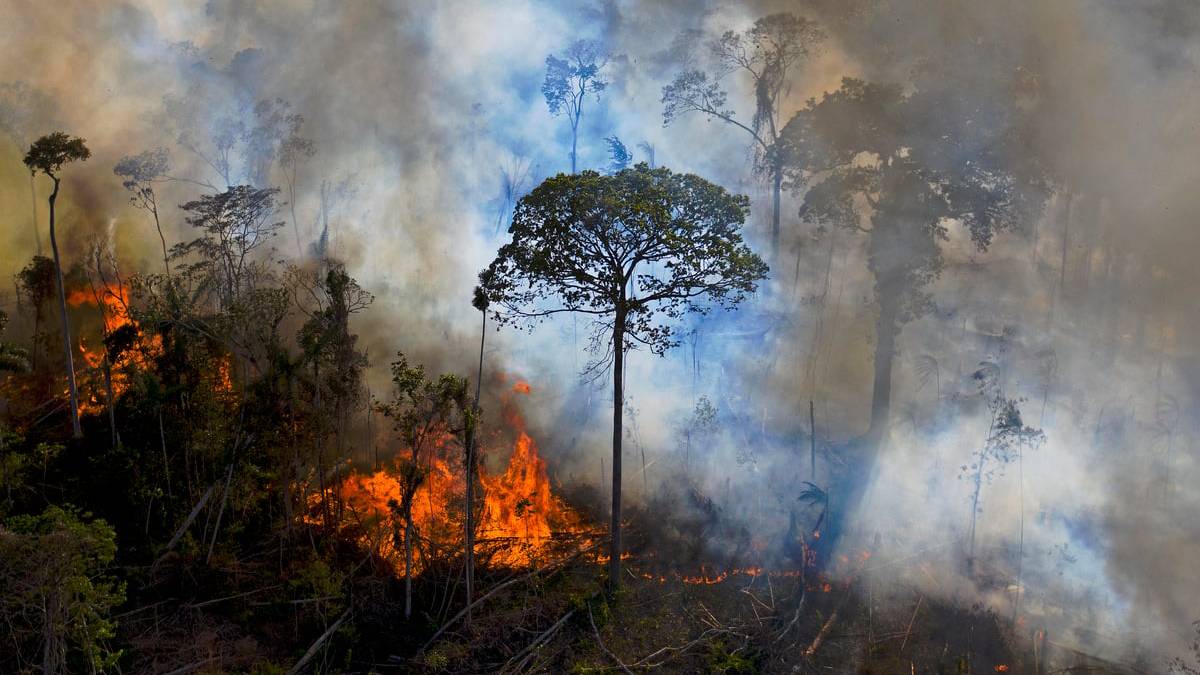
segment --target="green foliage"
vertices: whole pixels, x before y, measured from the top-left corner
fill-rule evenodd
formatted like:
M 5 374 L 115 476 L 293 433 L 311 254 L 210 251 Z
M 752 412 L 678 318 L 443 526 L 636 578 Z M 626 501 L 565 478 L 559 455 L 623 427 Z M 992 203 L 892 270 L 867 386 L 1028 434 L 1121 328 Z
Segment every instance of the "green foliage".
M 537 321 L 558 312 L 577 312 L 598 317 L 620 315 L 625 338 L 660 354 L 677 343 L 668 322 L 690 311 L 707 313 L 713 305 L 732 307 L 757 288 L 757 282 L 767 275 L 767 265 L 742 242 L 741 230 L 749 205 L 748 198 L 729 194 L 721 187 L 696 176 L 641 164 L 608 177 L 592 171 L 549 178 L 520 201 L 511 228 L 512 240 L 480 276 L 481 286 L 497 309 L 494 316 L 502 323 Z M 596 331 L 598 337 L 609 325 L 601 323 Z
M 32 144 L 24 158 L 25 165 L 34 173 L 41 172 L 53 178 L 65 164 L 76 161 L 84 161 L 91 157 L 91 151 L 86 147 L 84 139 L 70 136 L 64 132 L 59 131 L 40 137 Z
M 52 505 L 39 515 L 24 515 L 7 518 L 0 532 L 0 586 L 6 590 L 0 596 L 0 615 L 9 634 L 5 641 L 11 648 L 0 662 L 7 669 L 18 672 L 30 671 L 39 660 L 43 672 L 98 671 L 110 668 L 120 655 L 107 649 L 107 642 L 114 636 L 116 624 L 110 617 L 111 609 L 124 601 L 124 587 L 105 571 L 116 555 L 116 533 L 105 521 Z

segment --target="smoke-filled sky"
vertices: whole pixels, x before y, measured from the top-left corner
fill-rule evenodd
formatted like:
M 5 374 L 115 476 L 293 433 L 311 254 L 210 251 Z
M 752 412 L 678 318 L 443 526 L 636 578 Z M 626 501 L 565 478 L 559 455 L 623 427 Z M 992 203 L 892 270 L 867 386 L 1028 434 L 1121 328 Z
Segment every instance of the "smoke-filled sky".
M 964 578 L 945 545 L 960 538 L 970 510 L 960 472 L 989 426 L 969 378 L 981 361 L 1002 362 L 1009 395 L 1024 398 L 1025 421 L 1044 430 L 1047 441 L 986 488 L 980 530 L 998 551 L 1011 545 L 1023 509 L 1027 611 L 1079 643 L 1126 656 L 1134 644 L 1172 650 L 1200 614 L 1200 499 L 1188 488 L 1196 483 L 1197 315 L 1200 185 L 1200 6 L 1191 0 L 1076 0 L 1005 2 L 942 0 L 812 0 L 808 2 L 481 2 L 284 1 L 104 2 L 16 0 L 0 5 L 0 75 L 7 136 L 0 142 L 0 270 L 13 274 L 36 252 L 32 201 L 21 152 L 34 137 L 58 128 L 86 138 L 94 157 L 66 170 L 59 227 L 66 257 L 78 260 L 93 236 L 110 245 L 129 272 L 153 267 L 159 241 L 146 214 L 131 207 L 112 166 L 123 156 L 162 146 L 170 151 L 174 181 L 161 187 L 167 239 L 178 243 L 188 234 L 177 206 L 222 181 L 202 157 L 206 137 L 226 119 L 252 124 L 257 101 L 286 101 L 317 151 L 295 169 L 295 197 L 275 247 L 281 259 L 309 254 L 328 220 L 330 250 L 377 299 L 357 327 L 376 366 L 401 348 L 440 368 L 468 370 L 479 316 L 468 304 L 475 276 L 505 239 L 503 177 L 516 177 L 519 192 L 569 167 L 569 125 L 549 113 L 541 91 L 546 56 L 581 38 L 600 40 L 609 52 L 606 92 L 586 101 L 580 135 L 579 166 L 601 169 L 609 162 L 604 137 L 619 136 L 642 162 L 650 144 L 657 164 L 703 176 L 754 199 L 748 240 L 765 253 L 769 193 L 755 176 L 749 138 L 736 128 L 692 114 L 663 127 L 661 90 L 686 63 L 703 63 L 706 40 L 774 12 L 792 12 L 817 21 L 829 37 L 792 78 L 783 118 L 849 76 L 910 87 L 921 68 L 951 69 L 971 94 L 989 98 L 1032 82 L 1032 130 L 1024 153 L 1047 168 L 1057 191 L 1039 217 L 979 254 L 952 228 L 946 271 L 932 289 L 937 310 L 903 329 L 895 378 L 894 431 L 854 522 L 862 537 L 885 531 L 884 548 L 894 559 L 927 550 L 940 583 L 915 578 L 929 592 L 1008 601 Z M 635 447 L 648 454 L 651 482 L 673 481 L 678 428 L 700 394 L 716 402 L 723 430 L 701 454 L 699 484 L 748 527 L 778 532 L 793 509 L 797 450 L 809 399 L 816 404 L 818 436 L 831 446 L 863 433 L 869 411 L 874 312 L 861 239 L 847 231 L 816 239 L 790 194 L 784 204 L 784 245 L 767 288 L 731 322 L 719 315 L 696 324 L 693 336 L 664 360 L 638 353 L 630 366 Z M 559 477 L 592 475 L 607 434 L 604 383 L 579 385 L 588 325 L 566 319 L 526 333 L 490 333 L 490 367 L 530 377 L 541 396 L 543 449 Z M 753 114 L 747 82 L 729 77 L 730 105 L 742 120 Z M 36 184 L 39 235 L 45 247 L 45 182 Z M 268 177 L 289 198 L 286 172 L 275 165 Z M 234 174 L 255 168 L 235 155 Z

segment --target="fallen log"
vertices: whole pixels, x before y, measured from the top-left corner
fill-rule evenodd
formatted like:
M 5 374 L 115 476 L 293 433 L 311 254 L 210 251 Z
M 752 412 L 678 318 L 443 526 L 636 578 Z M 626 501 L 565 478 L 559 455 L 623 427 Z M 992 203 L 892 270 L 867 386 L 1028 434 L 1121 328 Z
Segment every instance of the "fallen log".
M 838 612 L 836 609 L 830 616 L 816 636 L 810 646 L 805 650 L 804 655 L 807 659 L 813 657 L 830 631 L 838 616 Z
M 450 627 L 466 616 L 468 612 L 497 594 L 502 590 L 520 581 L 531 578 L 539 574 L 551 571 L 558 567 L 562 567 L 598 545 L 598 542 L 581 549 L 570 556 L 559 561 L 547 564 L 524 575 L 509 580 L 500 584 L 462 609 L 453 617 L 439 628 L 429 640 L 417 651 L 415 656 L 420 656 Z
M 301 672 L 320 650 L 324 644 L 350 615 L 351 609 L 347 608 L 339 617 L 310 647 L 297 663 L 288 671 L 287 675 L 296 675 Z

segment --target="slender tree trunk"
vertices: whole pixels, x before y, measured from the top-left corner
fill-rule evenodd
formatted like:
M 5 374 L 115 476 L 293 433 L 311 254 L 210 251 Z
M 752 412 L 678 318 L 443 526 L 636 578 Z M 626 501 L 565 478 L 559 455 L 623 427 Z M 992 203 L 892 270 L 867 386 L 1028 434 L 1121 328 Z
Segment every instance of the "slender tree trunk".
M 1023 464 L 1023 446 L 1018 445 L 1018 465 L 1019 499 L 1020 508 L 1019 513 L 1019 528 L 1018 555 L 1016 579 L 1016 594 L 1014 600 L 1013 621 L 1014 625 L 1019 617 L 1022 593 L 1023 553 L 1024 541 L 1025 508 L 1024 501 Z
M 1067 267 L 1069 248 L 1073 201 L 1074 197 L 1071 193 L 1066 196 L 1064 219 L 1064 230 L 1061 250 L 1060 273 L 1058 292 L 1060 296 L 1064 294 L 1065 290 L 1065 283 L 1067 276 Z
M 579 120 L 577 116 L 572 127 L 572 137 L 571 160 L 571 172 L 573 176 L 577 171 L 577 129 Z
M 37 203 L 35 181 L 34 173 L 30 172 L 29 181 L 30 179 L 30 190 L 33 220 L 33 227 L 36 250 L 36 255 L 41 256 L 43 252 L 38 226 L 37 209 Z
M 615 592 L 620 585 L 621 562 L 621 522 L 622 435 L 623 397 L 624 336 L 626 316 L 622 301 L 618 306 L 615 315 L 613 339 L 614 358 L 613 365 L 613 449 L 612 472 L 611 523 L 610 577 L 609 582 L 611 592 Z
M 152 214 L 154 218 L 157 232 L 159 236 L 162 249 L 163 259 L 165 270 L 169 278 L 171 274 L 169 263 L 169 256 L 164 234 L 163 233 L 159 216 L 156 204 L 152 204 Z
M 890 412 L 890 399 L 892 374 L 895 352 L 895 342 L 898 331 L 896 323 L 896 301 L 888 298 L 880 298 L 880 315 L 878 320 L 874 364 L 874 375 L 870 424 L 867 435 L 868 442 L 876 450 L 886 435 Z
M 974 478 L 972 501 L 971 519 L 969 529 L 968 570 L 972 570 L 974 559 L 976 538 L 977 520 L 979 509 L 979 503 L 982 487 L 982 478 L 986 461 L 986 454 L 980 457 Z
M 168 497 L 173 498 L 173 493 L 170 475 L 169 461 L 165 439 L 165 434 L 162 419 L 161 403 L 157 412 L 157 418 L 160 435 L 160 443 L 162 455 L 164 472 L 167 487 Z
M 412 544 L 413 528 L 411 512 L 411 501 L 409 506 L 406 510 L 405 523 L 405 617 L 406 621 L 411 618 L 412 610 Z
M 810 456 L 811 479 L 815 484 L 816 476 L 816 445 L 815 422 L 815 409 L 814 402 L 810 400 L 809 412 L 810 416 Z
M 783 167 L 777 164 L 773 169 L 772 174 L 772 209 L 771 232 L 771 254 L 773 259 L 778 261 L 779 248 L 781 233 L 781 199 L 783 172 Z
M 108 415 L 110 424 L 111 446 L 115 451 L 118 440 L 118 434 L 115 416 L 115 394 L 113 389 L 111 364 L 108 358 L 106 349 L 103 366 L 105 380 Z
M 55 211 L 56 201 L 59 190 L 59 178 L 51 176 L 54 183 L 54 188 L 48 200 L 49 206 L 49 216 L 50 238 L 57 279 L 61 325 L 68 383 L 70 412 L 73 437 L 78 439 L 82 437 L 78 407 L 78 397 L 73 360 L 72 346 L 65 293 L 65 287 L 59 251 L 56 238 L 55 219 Z
M 475 524 L 474 520 L 475 486 L 475 446 L 478 433 L 478 420 L 485 338 L 486 334 L 486 311 L 481 311 L 482 321 L 479 362 L 476 389 L 472 410 L 473 420 L 468 429 L 466 467 L 466 512 L 465 535 L 465 557 L 466 595 L 467 611 L 465 622 L 468 627 L 471 622 L 471 604 L 473 600 L 474 546 Z

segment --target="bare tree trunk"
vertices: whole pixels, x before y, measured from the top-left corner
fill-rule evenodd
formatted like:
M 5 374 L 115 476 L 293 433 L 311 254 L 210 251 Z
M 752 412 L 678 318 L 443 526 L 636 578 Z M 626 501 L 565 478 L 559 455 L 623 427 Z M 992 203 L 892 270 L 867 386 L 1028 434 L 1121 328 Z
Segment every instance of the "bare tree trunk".
M 30 191 L 32 208 L 34 237 L 36 246 L 36 255 L 41 256 L 43 252 L 38 228 L 36 191 L 34 174 L 31 172 L 29 177 L 30 183 Z
M 67 373 L 70 411 L 72 426 L 73 438 L 82 438 L 82 432 L 79 419 L 78 402 L 78 397 L 73 360 L 72 346 L 65 293 L 65 288 L 59 251 L 56 238 L 55 219 L 55 209 L 59 188 L 59 181 L 58 177 L 50 176 L 54 182 L 54 189 L 49 198 L 49 215 L 50 239 L 58 284 L 58 290 L 61 325 Z
M 162 419 L 161 403 L 157 412 L 157 418 L 160 435 L 160 440 L 163 463 L 164 473 L 167 486 L 168 496 L 173 499 L 173 492 L 171 482 L 168 456 L 165 439 L 165 434 Z
M 815 409 L 814 402 L 810 399 L 810 457 L 811 479 L 815 484 L 816 478 L 816 444 L 815 421 Z
M 870 422 L 867 437 L 869 443 L 877 447 L 886 435 L 890 410 L 891 383 L 897 333 L 895 301 L 885 298 L 880 300 L 880 315 L 878 320 L 874 364 L 874 375 Z
M 620 521 L 621 507 L 622 449 L 623 384 L 625 314 L 623 300 L 618 305 L 615 315 L 613 339 L 614 358 L 613 365 L 613 439 L 611 521 L 610 577 L 609 582 L 610 590 L 614 592 L 619 588 L 621 568 L 620 560 L 621 550 L 621 525 Z
M 1067 276 L 1067 265 L 1068 259 L 1070 230 L 1072 215 L 1072 209 L 1074 196 L 1069 193 L 1066 197 L 1064 219 L 1064 228 L 1062 245 L 1061 249 L 1060 276 L 1058 293 L 1061 297 L 1065 290 L 1065 283 Z
M 303 253 L 298 223 L 295 210 L 296 192 L 295 188 L 296 178 L 296 169 L 294 161 L 290 172 L 284 172 L 288 179 L 289 195 L 289 205 L 298 254 L 298 258 L 303 259 Z
M 581 106 L 577 111 L 573 120 L 572 129 L 571 167 L 571 174 L 573 175 L 577 173 L 577 143 L 578 127 L 581 115 Z
M 474 548 L 475 524 L 474 520 L 475 484 L 475 446 L 478 433 L 478 420 L 485 338 L 486 334 L 486 311 L 481 311 L 482 321 L 479 362 L 476 389 L 472 410 L 473 421 L 468 428 L 468 436 L 466 444 L 466 483 L 465 566 L 467 612 L 465 620 L 466 625 L 470 627 L 471 619 L 470 607 L 473 601 Z
M 783 169 L 776 161 L 776 165 L 772 171 L 772 209 L 771 232 L 771 253 L 773 260 L 778 261 L 780 239 L 781 235 L 781 197 L 782 187 Z
M 154 218 L 157 232 L 159 236 L 162 249 L 163 259 L 165 270 L 169 278 L 171 274 L 169 263 L 169 256 L 167 247 L 161 225 L 156 203 L 151 203 L 152 213 Z
M 411 512 L 411 501 L 406 511 L 405 520 L 405 617 L 406 621 L 411 618 L 412 610 L 412 546 L 413 528 Z
M 106 348 L 103 365 L 105 381 L 108 414 L 110 425 L 111 443 L 111 447 L 115 450 L 117 446 L 118 438 L 118 434 L 115 416 L 115 398 L 112 381 L 112 373 L 111 364 L 108 357 Z

